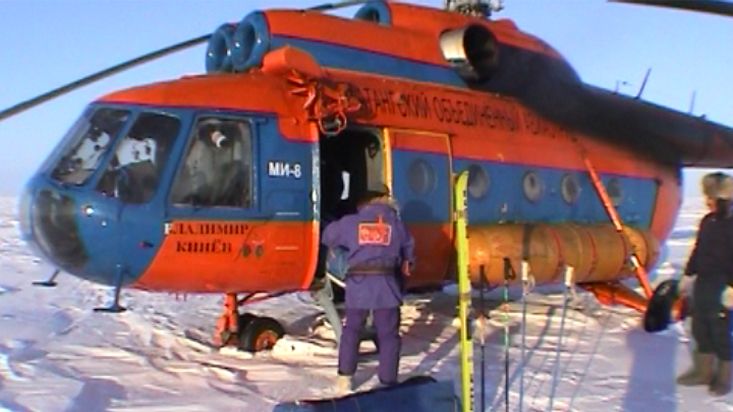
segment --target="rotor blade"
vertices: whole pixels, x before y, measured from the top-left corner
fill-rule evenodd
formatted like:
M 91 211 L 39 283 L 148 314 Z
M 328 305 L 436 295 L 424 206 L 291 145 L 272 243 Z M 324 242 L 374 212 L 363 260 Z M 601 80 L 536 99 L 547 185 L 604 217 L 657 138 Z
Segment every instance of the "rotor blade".
M 130 68 L 187 48 L 197 45 L 206 41 L 210 38 L 211 34 L 207 34 L 181 42 L 116 65 L 90 75 L 55 89 L 36 97 L 20 103 L 4 110 L 0 111 L 0 121 L 15 115 L 26 110 L 46 102 L 54 98 L 99 80 Z
M 688 10 L 705 12 L 732 17 L 733 17 L 733 3 L 729 1 L 715 0 L 609 0 L 612 2 L 634 4 L 667 7 Z
M 334 3 L 328 3 L 316 6 L 310 7 L 304 10 L 311 11 L 322 11 L 343 8 L 366 3 L 372 0 L 347 0 L 342 2 Z
M 0 121 L 1 121 L 29 109 L 44 103 L 54 98 L 70 92 L 89 84 L 133 67 L 162 57 L 187 48 L 197 45 L 206 41 L 211 37 L 211 34 L 206 34 L 138 57 L 95 73 L 50 91 L 41 95 L 15 105 L 9 108 L 0 111 Z M 366 3 L 370 0 L 348 0 L 336 3 L 328 3 L 308 8 L 304 10 L 321 11 L 342 8 Z

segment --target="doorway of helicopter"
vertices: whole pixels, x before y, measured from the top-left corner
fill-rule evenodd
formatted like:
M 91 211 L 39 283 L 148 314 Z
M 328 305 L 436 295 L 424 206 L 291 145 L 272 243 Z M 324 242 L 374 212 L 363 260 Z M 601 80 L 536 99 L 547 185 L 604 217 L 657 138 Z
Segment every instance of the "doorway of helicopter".
M 386 183 L 384 142 L 381 133 L 375 129 L 357 128 L 349 128 L 334 136 L 321 136 L 319 147 L 320 156 L 321 202 L 321 233 L 327 225 L 345 216 L 356 212 L 360 200 L 368 190 L 376 190 Z M 322 247 L 319 252 L 319 261 L 317 267 L 316 278 L 321 279 L 325 274 L 328 251 Z M 343 289 L 335 288 L 335 301 L 341 301 L 343 297 Z
M 410 281 L 411 287 L 426 287 L 438 285 L 448 276 L 450 257 L 452 252 L 451 177 L 450 143 L 448 135 L 410 130 L 362 128 L 348 128 L 336 136 L 320 138 L 321 186 L 321 231 L 331 222 L 356 211 L 359 199 L 369 190 L 378 190 L 385 184 L 390 188 L 402 218 L 415 238 L 415 246 L 419 255 L 422 250 L 422 264 L 418 262 L 415 274 Z M 326 250 L 320 250 L 317 278 L 324 275 Z
M 321 217 L 321 232 L 331 223 L 348 214 L 355 213 L 359 202 L 368 190 L 379 190 L 387 181 L 385 170 L 385 147 L 383 137 L 377 130 L 362 128 L 349 128 L 334 136 L 321 136 L 319 144 L 320 162 Z M 343 302 L 345 294 L 343 289 L 325 275 L 327 271 L 338 277 L 345 276 L 346 264 L 346 255 L 337 251 L 330 251 L 321 245 L 319 251 L 314 284 L 315 289 L 314 298 L 324 310 L 327 321 L 334 330 L 336 340 L 340 341 L 341 331 L 341 320 L 334 304 Z M 363 332 L 362 340 L 375 339 L 374 331 L 371 326 Z
M 377 132 L 367 129 L 348 129 L 336 136 L 322 138 L 320 142 L 321 176 L 321 214 L 322 230 L 329 223 L 351 213 L 355 213 L 360 200 L 368 190 L 378 190 L 385 182 L 383 140 Z

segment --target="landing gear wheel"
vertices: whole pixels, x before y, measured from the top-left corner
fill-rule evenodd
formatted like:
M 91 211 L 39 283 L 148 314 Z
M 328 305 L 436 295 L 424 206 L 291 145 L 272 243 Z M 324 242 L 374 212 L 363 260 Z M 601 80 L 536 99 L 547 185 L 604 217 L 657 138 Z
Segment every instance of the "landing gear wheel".
M 666 329 L 671 321 L 673 321 L 672 317 L 675 304 L 679 297 L 677 292 L 678 284 L 678 280 L 670 279 L 659 284 L 655 290 L 648 304 L 647 309 L 644 315 L 644 329 L 648 332 L 657 332 Z
M 239 348 L 246 351 L 252 352 L 256 352 L 264 350 L 272 349 L 277 341 L 284 335 L 284 329 L 275 319 L 267 317 L 257 317 L 250 314 L 251 318 L 244 327 L 240 322 Z
M 250 313 L 243 313 L 238 316 L 238 325 L 239 335 L 241 336 L 242 332 L 253 320 L 257 318 L 257 316 Z

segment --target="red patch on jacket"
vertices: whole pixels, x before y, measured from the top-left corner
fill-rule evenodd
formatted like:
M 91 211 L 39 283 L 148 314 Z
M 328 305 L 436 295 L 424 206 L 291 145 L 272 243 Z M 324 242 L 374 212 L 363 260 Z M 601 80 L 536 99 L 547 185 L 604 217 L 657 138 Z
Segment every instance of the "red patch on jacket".
M 381 223 L 360 223 L 358 227 L 358 245 L 369 245 L 388 246 L 391 242 L 391 236 L 392 228 L 389 224 Z

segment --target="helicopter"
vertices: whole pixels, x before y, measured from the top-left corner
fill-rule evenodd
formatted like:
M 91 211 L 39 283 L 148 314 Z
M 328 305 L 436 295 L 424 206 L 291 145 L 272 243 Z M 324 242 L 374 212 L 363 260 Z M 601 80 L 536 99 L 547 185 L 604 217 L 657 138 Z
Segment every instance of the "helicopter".
M 577 282 L 610 303 L 620 302 L 644 309 L 649 296 L 640 296 L 619 281 L 635 275 L 627 257 L 632 250 L 644 268 L 654 267 L 661 242 L 668 236 L 680 204 L 680 167 L 732 167 L 731 128 L 582 83 L 567 61 L 543 41 L 518 29 L 512 21 L 486 19 L 484 7 L 465 13 L 391 2 L 369 1 L 350 20 L 321 13 L 321 9 L 254 11 L 237 24 L 225 23 L 212 33 L 133 60 L 132 65 L 207 41 L 207 73 L 109 93 L 91 104 L 27 185 L 20 206 L 22 233 L 54 265 L 72 275 L 115 287 L 117 298 L 122 287 L 172 293 L 223 293 L 227 296 L 214 340 L 224 345 L 233 335 L 247 349 L 262 349 L 283 333 L 276 320 L 239 313 L 239 307 L 262 293 L 268 296 L 320 287 L 324 277 L 319 235 L 323 225 L 352 209 L 361 193 L 383 183 L 390 187 L 401 203 L 403 214 L 417 240 L 418 264 L 408 286 L 412 289 L 438 287 L 452 278 L 453 236 L 451 194 L 453 172 L 470 170 L 469 197 L 472 278 L 477 282 L 480 266 L 486 267 L 488 284 L 500 284 L 506 256 L 516 266 L 526 257 L 538 282 L 557 282 L 562 265 L 572 264 L 580 274 Z M 607 209 L 596 191 L 586 159 L 590 160 L 625 228 L 622 236 L 609 222 Z M 128 67 L 126 63 L 0 113 L 3 119 L 43 100 Z M 395 39 L 384 45 L 369 40 L 385 36 Z M 116 298 L 109 310 L 123 310 Z

